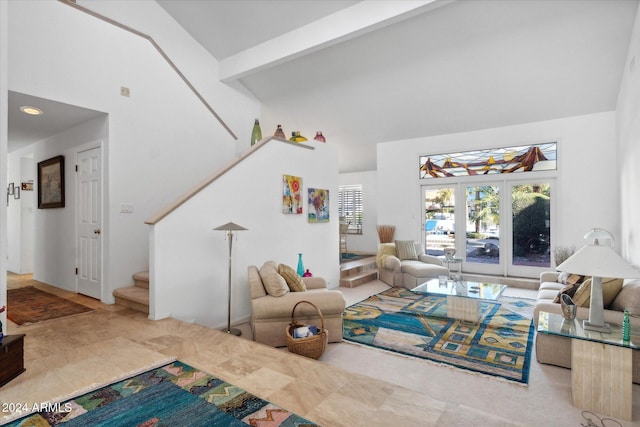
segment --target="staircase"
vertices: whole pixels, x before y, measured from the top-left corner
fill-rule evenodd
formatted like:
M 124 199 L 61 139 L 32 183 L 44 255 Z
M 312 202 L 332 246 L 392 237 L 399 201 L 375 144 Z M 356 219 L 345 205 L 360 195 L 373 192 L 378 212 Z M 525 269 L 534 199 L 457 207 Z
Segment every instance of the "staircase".
M 115 303 L 147 314 L 149 313 L 149 271 L 133 274 L 134 286 L 119 288 L 114 290 L 113 294 L 115 298 Z
M 371 281 L 378 279 L 378 271 L 376 265 L 376 257 L 373 255 L 368 257 L 351 261 L 341 263 L 340 268 L 340 286 L 352 288 Z

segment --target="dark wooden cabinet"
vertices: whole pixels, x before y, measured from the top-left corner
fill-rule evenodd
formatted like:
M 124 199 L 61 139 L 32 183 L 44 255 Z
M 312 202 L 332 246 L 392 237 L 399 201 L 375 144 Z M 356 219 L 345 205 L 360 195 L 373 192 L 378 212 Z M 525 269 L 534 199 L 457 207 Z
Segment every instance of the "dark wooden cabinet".
M 4 336 L 0 345 L 0 387 L 1 387 L 25 371 L 24 364 L 24 334 L 20 334 L 18 335 L 6 335 Z

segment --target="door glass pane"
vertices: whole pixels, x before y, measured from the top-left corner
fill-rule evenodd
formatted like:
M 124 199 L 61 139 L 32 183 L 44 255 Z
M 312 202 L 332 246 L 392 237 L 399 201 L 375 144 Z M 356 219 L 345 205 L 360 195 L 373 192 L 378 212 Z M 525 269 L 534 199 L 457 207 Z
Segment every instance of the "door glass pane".
M 444 248 L 454 248 L 455 244 L 455 194 L 453 188 L 443 188 L 428 189 L 424 191 L 425 215 L 425 252 L 430 255 L 439 256 L 444 254 Z
M 467 222 L 466 227 L 466 259 L 467 263 L 499 264 L 500 260 L 499 227 L 499 216 L 500 212 L 499 207 L 499 188 L 494 186 L 475 186 L 466 188 L 467 197 L 466 202 L 467 213 L 466 218 Z
M 550 184 L 528 184 L 512 186 L 512 209 L 513 215 L 512 219 L 513 241 L 513 265 L 544 267 L 550 267 Z

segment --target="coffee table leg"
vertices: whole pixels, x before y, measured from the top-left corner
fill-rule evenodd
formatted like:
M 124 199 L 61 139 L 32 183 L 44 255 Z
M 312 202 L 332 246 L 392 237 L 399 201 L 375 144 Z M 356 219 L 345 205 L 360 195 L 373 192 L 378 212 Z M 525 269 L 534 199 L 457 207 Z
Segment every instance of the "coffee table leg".
M 447 317 L 454 318 L 460 320 L 478 323 L 480 319 L 480 307 L 479 300 L 473 298 L 461 297 L 453 295 L 449 295 L 447 298 Z

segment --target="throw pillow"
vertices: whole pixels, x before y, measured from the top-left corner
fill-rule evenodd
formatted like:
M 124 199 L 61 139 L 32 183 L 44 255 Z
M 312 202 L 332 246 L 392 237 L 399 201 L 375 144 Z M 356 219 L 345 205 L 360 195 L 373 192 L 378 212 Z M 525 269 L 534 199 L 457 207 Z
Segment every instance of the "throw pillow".
M 384 268 L 386 258 L 389 256 L 396 256 L 396 249 L 394 243 L 381 243 L 378 248 L 376 262 L 378 268 Z
M 285 280 L 291 292 L 303 292 L 307 290 L 305 284 L 303 280 L 297 273 L 294 269 L 288 266 L 283 264 L 279 264 L 278 268 L 278 272 Z
M 580 275 L 576 274 L 569 274 L 569 275 L 564 283 L 568 285 L 571 284 L 575 284 L 584 282 L 585 276 Z
M 415 243 L 414 241 L 402 241 L 396 240 L 395 243 L 396 248 L 397 256 L 400 260 L 418 260 Z
M 289 288 L 284 278 L 279 274 L 275 264 L 267 262 L 260 268 L 259 273 L 266 291 L 270 295 L 276 297 L 282 296 L 289 292 Z
M 564 294 L 566 294 L 573 299 L 576 292 L 582 284 L 578 283 L 577 284 L 569 285 L 564 286 L 558 293 L 552 302 L 556 303 L 560 303 L 561 297 Z
M 570 274 L 567 272 L 562 272 L 558 275 L 557 282 L 562 284 L 566 284 L 567 279 L 568 279 Z
M 603 307 L 608 307 L 616 297 L 622 288 L 623 280 L 614 278 L 602 278 Z M 592 278 L 585 280 L 575 293 L 573 300 L 576 305 L 583 307 L 590 307 L 590 297 L 592 281 Z
M 611 309 L 621 311 L 628 309 L 631 314 L 636 314 L 640 315 L 640 284 L 637 280 L 623 285 L 619 293 L 609 307 Z

